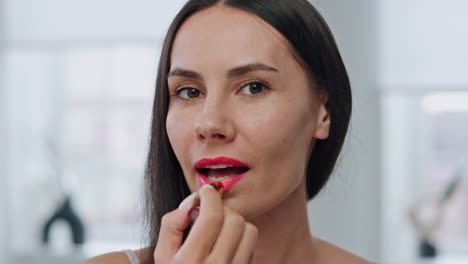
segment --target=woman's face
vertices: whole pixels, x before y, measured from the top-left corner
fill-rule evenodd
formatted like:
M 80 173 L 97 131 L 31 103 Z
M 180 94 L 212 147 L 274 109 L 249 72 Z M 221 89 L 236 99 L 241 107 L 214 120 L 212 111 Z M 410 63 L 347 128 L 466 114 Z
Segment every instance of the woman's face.
M 224 204 L 250 218 L 267 211 L 283 200 L 294 191 L 305 191 L 304 181 L 307 162 L 316 138 L 323 139 L 328 137 L 329 117 L 321 97 L 314 95 L 307 83 L 305 74 L 288 49 L 286 39 L 271 26 L 256 16 L 237 9 L 222 7 L 214 7 L 196 13 L 185 22 L 177 33 L 171 55 L 171 66 L 168 81 L 170 101 L 166 124 L 167 131 L 171 145 L 181 165 L 187 183 L 192 192 L 197 190 L 200 185 L 194 165 L 198 161 L 205 158 L 228 157 L 242 162 L 248 165 L 250 169 L 245 176 L 238 182 L 223 196 Z M 249 64 L 262 64 L 262 67 L 230 71 Z M 180 69 L 197 73 L 183 73 Z

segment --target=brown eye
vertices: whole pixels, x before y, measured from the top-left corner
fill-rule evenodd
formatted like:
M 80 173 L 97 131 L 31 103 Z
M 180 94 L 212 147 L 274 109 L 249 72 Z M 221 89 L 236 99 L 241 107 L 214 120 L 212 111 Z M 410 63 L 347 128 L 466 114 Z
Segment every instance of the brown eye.
M 198 89 L 192 88 L 182 88 L 177 91 L 177 95 L 181 96 L 182 98 L 187 100 L 191 99 L 195 99 L 200 97 L 201 93 Z
M 261 94 L 267 88 L 268 88 L 265 84 L 259 81 L 253 81 L 243 86 L 242 91 L 242 93 L 253 96 Z

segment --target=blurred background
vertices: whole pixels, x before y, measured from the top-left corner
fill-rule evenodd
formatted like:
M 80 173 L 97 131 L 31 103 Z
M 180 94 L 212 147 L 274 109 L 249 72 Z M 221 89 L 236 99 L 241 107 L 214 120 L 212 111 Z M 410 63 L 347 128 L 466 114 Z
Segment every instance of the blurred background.
M 185 1 L 139 0 L 64 1 L 60 0 L 0 0 L 0 263 L 78 263 L 85 258 L 113 250 L 142 248 L 141 213 L 141 186 L 148 141 L 150 118 L 157 64 L 164 34 L 173 18 Z M 438 1 L 434 0 L 312 0 L 334 32 L 352 81 L 354 106 L 350 133 L 332 180 L 318 198 L 309 203 L 310 224 L 313 233 L 351 251 L 380 263 L 430 263 L 441 264 L 468 263 L 468 2 L 461 0 Z M 79 216 L 85 232 L 77 224 L 73 230 L 63 220 L 54 221 L 47 233 L 45 225 L 60 208 L 65 214 Z M 75 239 L 84 242 L 79 248 L 72 245 L 74 229 Z M 62 206 L 67 196 L 72 207 Z M 43 244 L 44 232 L 48 234 L 48 244 Z

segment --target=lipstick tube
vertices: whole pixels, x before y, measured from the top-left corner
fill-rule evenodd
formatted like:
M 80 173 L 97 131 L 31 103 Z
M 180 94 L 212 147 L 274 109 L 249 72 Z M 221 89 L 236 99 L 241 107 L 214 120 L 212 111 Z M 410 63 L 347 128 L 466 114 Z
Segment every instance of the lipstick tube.
M 193 224 L 198 216 L 199 215 L 200 207 L 200 198 L 198 192 L 195 196 L 194 200 L 194 204 L 188 213 L 191 225 L 192 224 Z M 213 182 L 209 185 L 212 185 L 219 194 L 221 198 L 224 192 L 224 188 L 221 182 Z

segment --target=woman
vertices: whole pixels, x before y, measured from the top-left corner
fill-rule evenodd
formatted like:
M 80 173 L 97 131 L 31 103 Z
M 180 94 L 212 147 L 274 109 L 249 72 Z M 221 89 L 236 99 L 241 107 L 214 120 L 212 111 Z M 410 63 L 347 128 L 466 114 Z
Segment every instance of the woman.
M 330 30 L 318 12 L 305 0 L 193 0 L 187 2 L 173 22 L 166 36 L 159 66 L 152 124 L 152 135 L 146 175 L 149 247 L 137 251 L 115 252 L 89 259 L 86 263 L 321 263 L 369 263 L 363 259 L 313 236 L 309 228 L 306 203 L 318 194 L 327 181 L 333 169 L 345 138 L 351 113 L 351 92 L 347 73 Z M 194 205 L 194 196 L 189 193 L 198 193 L 201 201 L 199 216 L 191 226 L 189 212 Z M 221 196 L 212 187 L 200 188 L 209 182 L 223 182 L 225 193 Z

